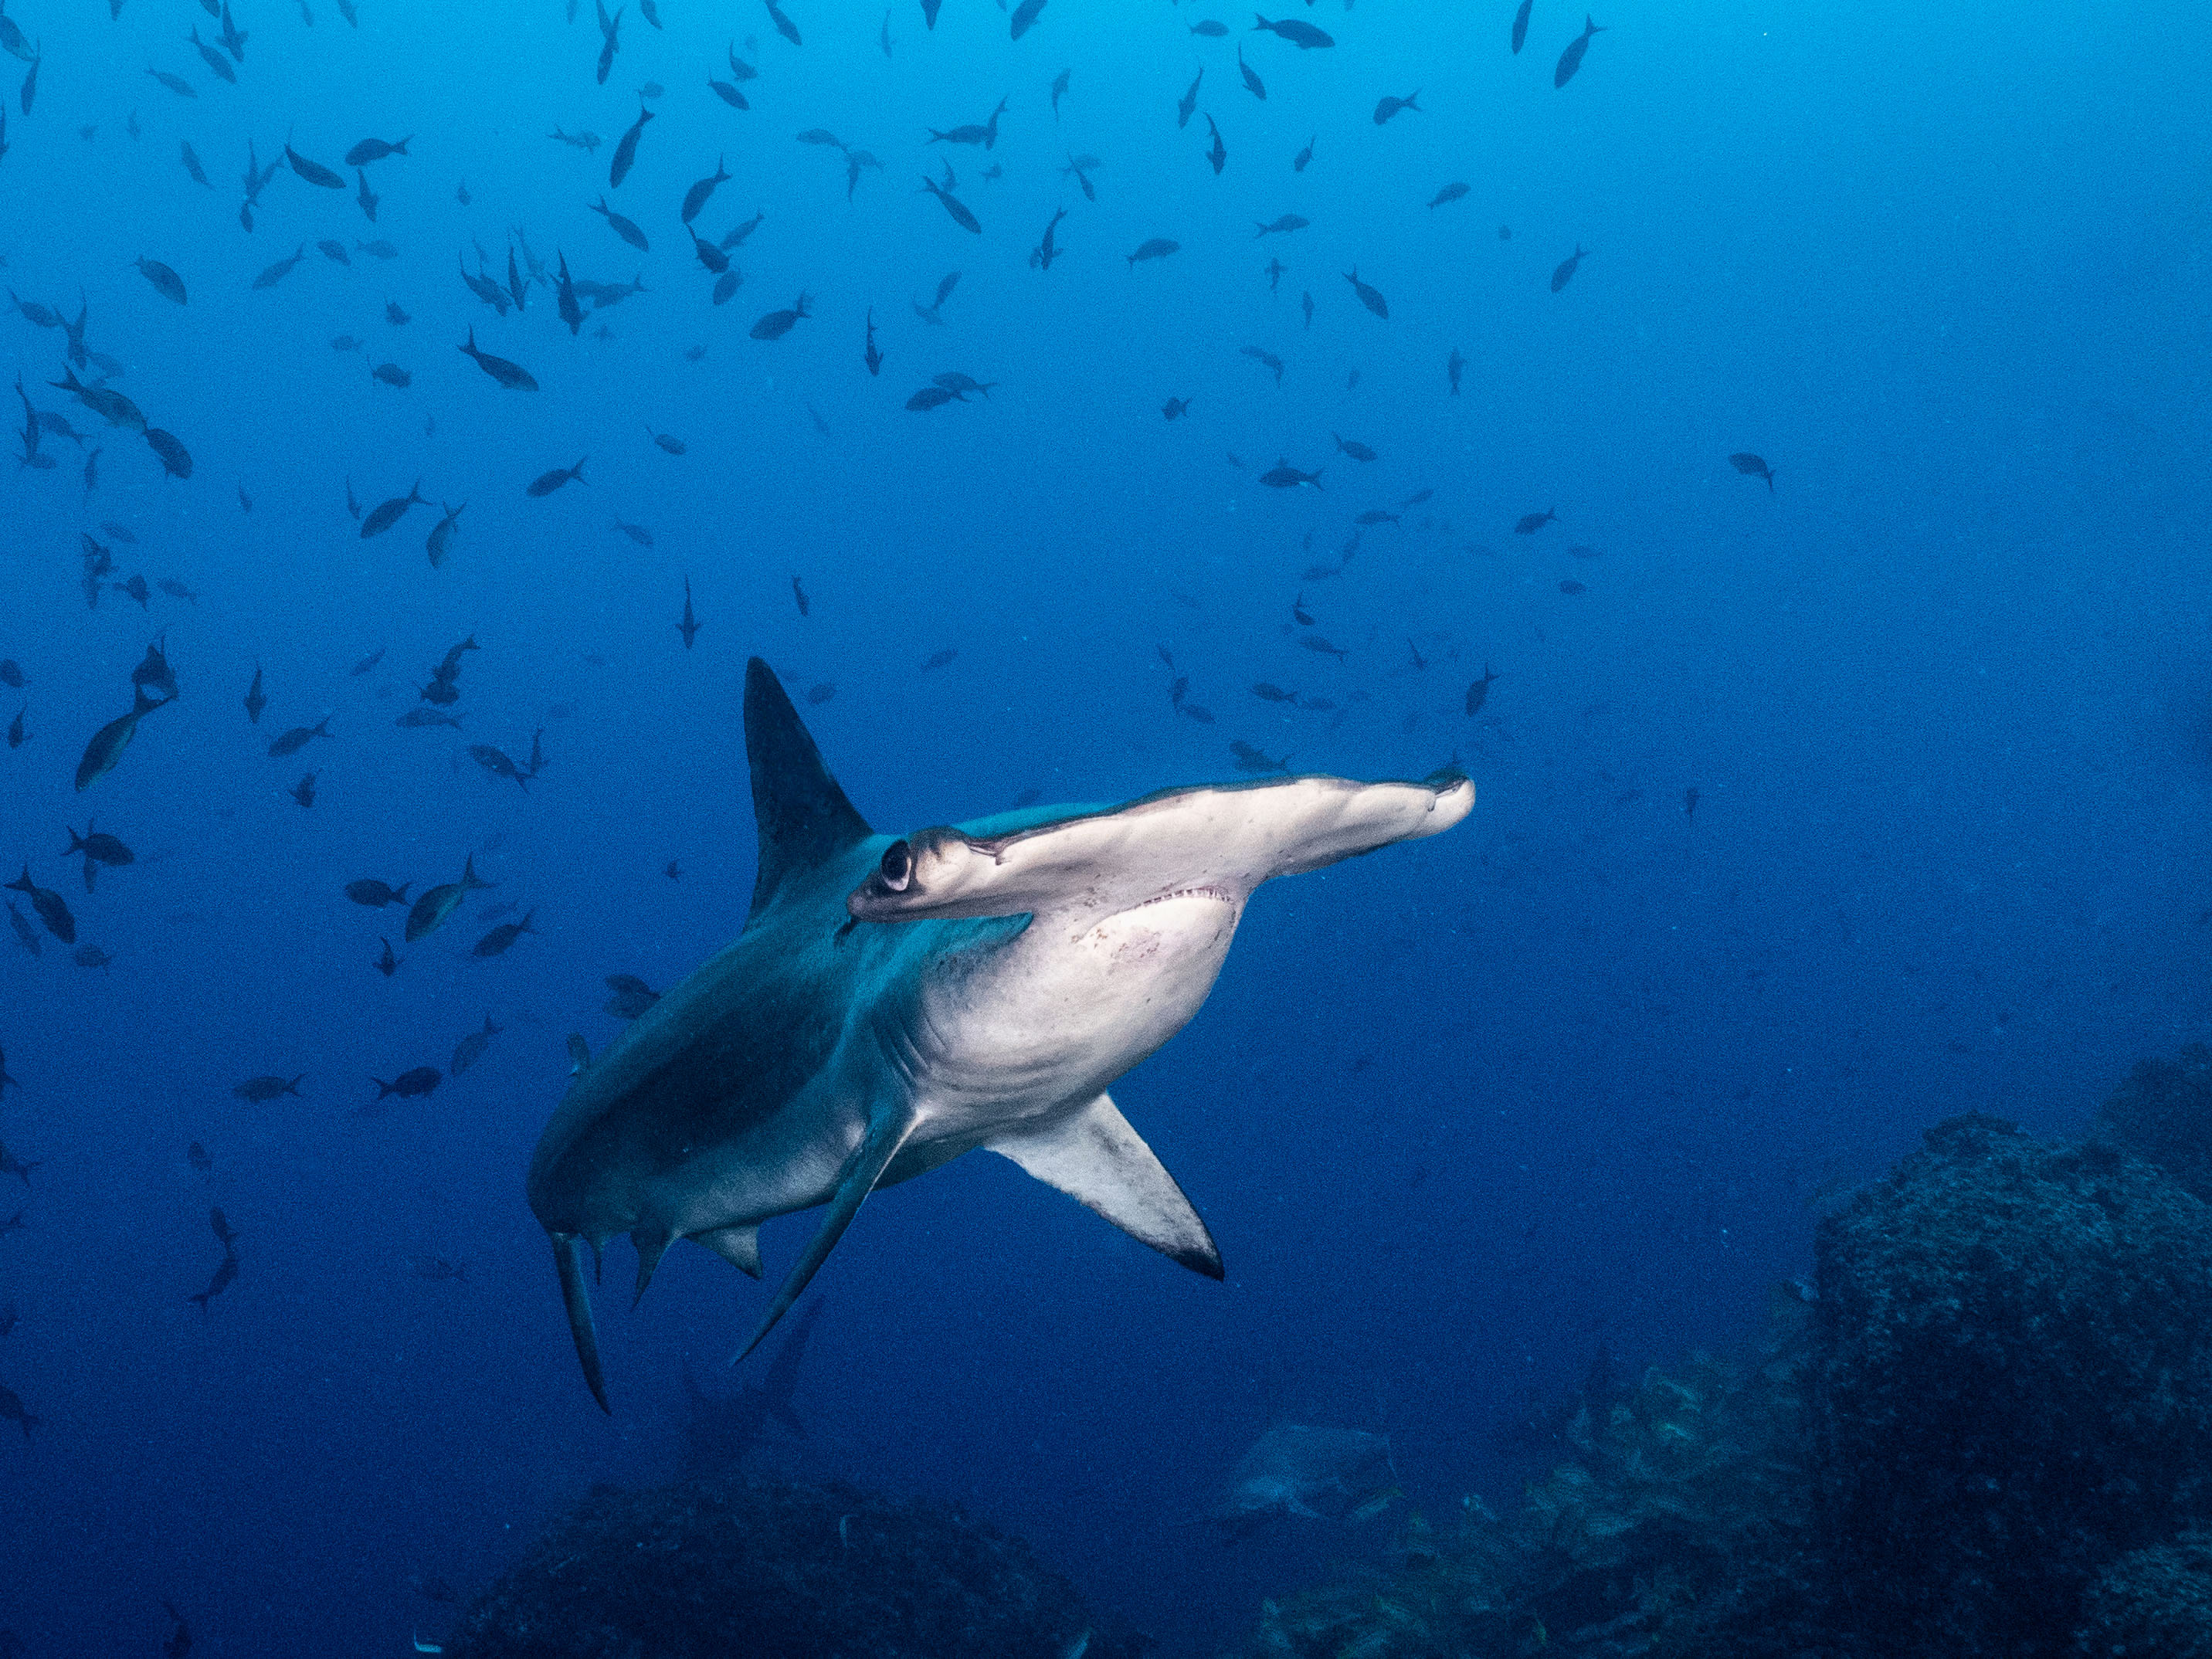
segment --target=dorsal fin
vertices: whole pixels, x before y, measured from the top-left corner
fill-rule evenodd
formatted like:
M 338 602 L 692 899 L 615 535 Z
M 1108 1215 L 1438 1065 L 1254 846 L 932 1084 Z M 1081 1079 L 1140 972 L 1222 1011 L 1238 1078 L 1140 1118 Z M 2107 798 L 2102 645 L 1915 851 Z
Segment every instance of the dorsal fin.
M 826 769 L 817 747 L 771 668 L 757 656 L 749 661 L 744 707 L 746 744 L 760 847 L 758 871 L 748 921 L 757 916 L 771 903 L 786 876 L 823 864 L 868 837 L 872 831 Z

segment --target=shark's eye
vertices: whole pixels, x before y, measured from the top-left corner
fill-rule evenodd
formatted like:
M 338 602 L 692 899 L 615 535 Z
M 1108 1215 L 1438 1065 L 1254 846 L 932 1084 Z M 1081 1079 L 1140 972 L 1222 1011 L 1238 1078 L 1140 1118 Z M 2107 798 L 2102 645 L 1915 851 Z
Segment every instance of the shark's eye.
M 908 843 L 900 839 L 886 849 L 880 863 L 880 873 L 884 884 L 893 891 L 903 891 L 908 886 L 913 872 L 913 856 Z

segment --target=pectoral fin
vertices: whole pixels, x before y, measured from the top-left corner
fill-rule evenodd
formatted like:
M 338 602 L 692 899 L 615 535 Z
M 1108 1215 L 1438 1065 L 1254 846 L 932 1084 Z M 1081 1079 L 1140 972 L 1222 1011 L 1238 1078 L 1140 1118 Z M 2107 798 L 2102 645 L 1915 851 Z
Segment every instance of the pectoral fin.
M 822 1224 L 802 1257 L 791 1271 L 748 1343 L 732 1359 L 733 1365 L 749 1355 L 797 1299 L 835 1246 L 914 1127 L 916 1116 L 909 1106 L 874 1118 L 866 1136 L 850 1158 Z
M 1138 1240 L 1198 1273 L 1219 1280 L 1224 1271 L 1209 1232 L 1181 1188 L 1106 1094 L 1103 1094 L 1079 1112 L 1042 1127 L 1025 1127 L 984 1143 L 1036 1177 L 1079 1200 Z
M 578 1355 L 588 1387 L 603 1411 L 611 1414 L 605 1391 L 603 1372 L 597 1347 L 594 1322 L 589 1292 L 583 1280 L 577 1237 L 572 1234 L 554 1234 L 551 1238 L 564 1303 Z

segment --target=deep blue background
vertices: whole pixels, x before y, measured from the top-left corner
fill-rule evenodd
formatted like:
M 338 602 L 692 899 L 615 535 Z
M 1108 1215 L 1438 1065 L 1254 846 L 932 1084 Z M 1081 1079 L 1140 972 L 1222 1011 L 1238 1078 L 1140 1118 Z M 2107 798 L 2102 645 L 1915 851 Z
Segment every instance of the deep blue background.
M 602 975 L 678 979 L 741 923 L 754 862 L 736 707 L 746 654 L 836 696 L 808 717 L 860 810 L 886 830 L 1227 775 L 1237 737 L 1304 769 L 1422 774 L 1456 754 L 1480 798 L 1462 828 L 1260 893 L 1212 1003 L 1115 1097 L 1191 1193 L 1230 1267 L 1225 1286 L 1174 1269 L 1008 1165 L 981 1156 L 872 1200 L 812 1292 L 828 1298 L 797 1403 L 811 1430 L 771 1460 L 810 1474 L 958 1498 L 1024 1534 L 1175 1655 L 1233 1643 L 1264 1595 L 1388 1528 L 1216 1546 L 1196 1524 L 1241 1450 L 1273 1422 L 1387 1429 L 1412 1503 L 1510 1504 L 1524 1467 L 1499 1431 L 1558 1397 L 1603 1345 L 1632 1365 L 1753 1330 L 1771 1281 L 1807 1261 L 1824 1182 L 1863 1179 L 1936 1117 L 1990 1109 L 2055 1132 L 2141 1055 L 2201 1036 L 2211 1012 L 2204 182 L 2212 51 L 2195 10 L 1618 4 L 1563 92 L 1550 70 L 1578 16 L 1542 0 L 1519 58 L 1511 7 L 1366 3 L 1300 15 L 1336 34 L 1317 52 L 1241 29 L 1245 10 L 1055 0 L 1010 44 L 1004 14 L 793 3 L 794 50 L 756 6 L 629 11 L 605 87 L 588 8 L 246 1 L 236 87 L 217 84 L 184 41 L 196 4 L 15 0 L 46 61 L 0 167 L 0 277 L 24 297 L 90 316 L 121 385 L 196 458 L 186 483 L 103 428 L 100 493 L 0 465 L 0 653 L 27 672 L 29 744 L 0 756 L 0 854 L 78 912 L 108 972 L 0 940 L 1 1137 L 35 1174 L 0 1242 L 0 1376 L 44 1421 L 29 1444 L 0 1425 L 0 1620 L 38 1653 L 133 1651 L 191 1617 L 204 1651 L 388 1655 L 446 1614 L 408 1586 L 439 1574 L 471 1591 L 593 1480 L 653 1481 L 682 1447 L 681 1364 L 714 1376 L 765 1293 L 701 1251 L 673 1254 L 642 1308 L 616 1250 L 600 1302 L 616 1417 L 591 1406 L 520 1170 L 564 1083 L 563 1034 L 613 1035 Z M 503 321 L 477 303 L 452 261 L 476 237 L 502 267 L 508 226 L 585 276 L 648 284 L 572 340 L 544 289 Z M 494 891 L 418 947 L 388 981 L 369 969 L 399 914 L 352 906 L 345 881 L 453 878 L 473 848 Z M 240 229 L 247 137 L 334 164 L 355 139 L 416 135 L 372 180 L 383 202 L 276 179 Z M 165 629 L 183 696 L 76 796 L 83 743 Z M 118 574 L 174 575 L 203 596 L 86 609 L 76 539 L 118 520 Z M 761 210 L 719 310 L 676 207 L 720 152 L 734 174 L 701 216 L 711 240 Z M 472 631 L 464 733 L 394 728 L 445 649 Z M 613 201 L 653 240 L 638 258 L 589 209 L 648 77 L 667 88 Z M 369 1083 L 507 1027 L 470 1074 L 374 1119 Z M 441 571 L 425 508 L 364 543 L 343 508 L 407 491 L 469 506 Z M 58 855 L 94 812 L 137 850 L 92 896 Z M 320 237 L 391 238 L 403 257 L 339 269 L 313 248 L 272 290 L 252 277 Z M 59 380 L 62 342 L 0 315 L 0 372 Z M 1342 578 L 1300 582 L 1359 510 L 1436 495 L 1367 534 Z M 1230 156 L 1218 179 L 1174 101 L 1203 64 Z M 495 901 L 535 906 L 537 934 L 493 963 L 469 956 Z M 242 1271 L 204 1316 L 212 1202 L 240 1229 Z M 1000 383 L 988 401 L 908 413 L 906 395 L 945 368 Z M 836 152 L 793 142 L 824 125 L 884 161 L 852 201 Z M 713 97 L 729 39 L 761 70 L 750 112 Z M 470 325 L 538 394 L 502 392 L 454 349 Z M 526 796 L 465 756 L 471 740 L 547 764 Z M 1011 100 L 991 155 L 922 145 Z M 949 154 L 979 240 L 916 188 Z M 812 295 L 815 316 L 773 344 L 745 337 L 760 313 Z M 1346 705 L 1341 720 L 1255 701 L 1264 679 Z M 413 371 L 404 392 L 371 384 L 341 331 Z M 306 1072 L 305 1098 L 250 1106 L 239 1079 Z M 334 740 L 271 761 L 270 738 L 329 711 Z M 1288 638 L 1290 600 L 1351 653 L 1340 664 Z M 523 486 L 587 453 L 588 486 L 531 501 Z M 1325 493 L 1261 489 L 1267 463 L 1324 467 Z M 1215 726 L 1175 717 L 1163 644 Z M 1101 157 L 1094 206 L 1057 172 L 1072 149 Z M 131 268 L 144 254 L 191 289 L 179 311 Z M 687 654 L 673 628 L 690 575 L 705 630 Z M 812 1227 L 768 1230 L 772 1279 Z M 465 1260 L 467 1284 L 427 1283 L 417 1255 Z M 258 729 L 239 700 L 258 661 L 271 700 Z M 955 268 L 941 329 L 910 309 Z M 1024 266 L 1053 210 L 1065 259 Z M 1486 661 L 1499 675 L 1478 719 L 1460 711 Z M 1356 304 L 1342 271 L 1388 295 L 1391 318 Z M 551 143 L 554 125 L 597 131 L 596 156 Z M 1527 538 L 1516 517 L 1556 504 L 1563 521 Z

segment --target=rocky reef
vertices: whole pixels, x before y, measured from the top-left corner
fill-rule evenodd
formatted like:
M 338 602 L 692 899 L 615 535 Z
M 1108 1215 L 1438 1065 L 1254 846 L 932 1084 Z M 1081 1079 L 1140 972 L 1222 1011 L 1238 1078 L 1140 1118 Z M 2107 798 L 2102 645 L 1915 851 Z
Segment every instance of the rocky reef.
M 1820 1226 L 1814 1286 L 1778 1292 L 1762 1350 L 1738 1364 L 1701 1355 L 1646 1376 L 1627 1399 L 1583 1410 L 1569 1435 L 1571 1455 L 1503 1519 L 1470 1498 L 1446 1528 L 1410 1520 L 1389 1569 L 1362 1572 L 1267 1607 L 1244 1652 L 1300 1659 L 1520 1659 L 1536 1654 L 1692 1659 L 2212 1659 L 2212 1053 L 2139 1066 L 2081 1144 L 2043 1144 L 1992 1116 L 1955 1117 L 1927 1132 L 1924 1147 Z
M 634 1492 L 601 1486 L 538 1542 L 524 1560 L 476 1601 L 444 1646 L 449 1659 L 1137 1659 L 1144 1638 L 1099 1630 L 1071 1583 L 1036 1562 L 1025 1545 L 947 1507 L 893 1501 L 839 1486 L 810 1486 L 731 1476 Z

